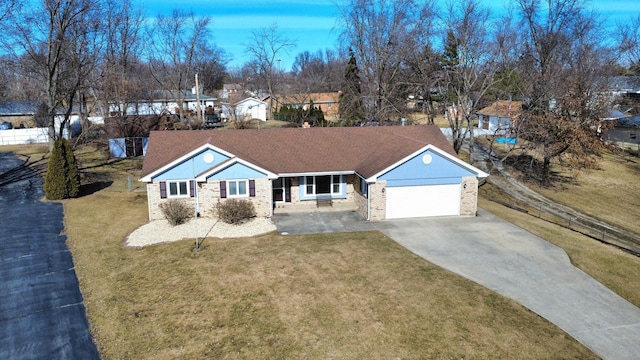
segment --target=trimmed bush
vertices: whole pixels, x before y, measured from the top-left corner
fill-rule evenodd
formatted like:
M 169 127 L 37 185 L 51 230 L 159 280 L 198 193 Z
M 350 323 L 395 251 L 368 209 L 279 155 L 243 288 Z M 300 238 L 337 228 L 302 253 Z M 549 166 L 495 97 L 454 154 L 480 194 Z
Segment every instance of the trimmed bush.
M 170 200 L 159 205 L 160 209 L 167 220 L 171 226 L 176 226 L 187 222 L 193 215 L 193 208 L 184 203 L 182 200 Z
M 46 198 L 50 200 L 56 200 L 77 197 L 80 189 L 80 179 L 79 172 L 75 156 L 69 144 L 66 139 L 59 139 L 55 141 L 49 160 L 47 171 L 44 181 L 44 190 Z
M 224 202 L 217 204 L 217 211 L 219 219 L 228 224 L 241 224 L 256 216 L 255 208 L 252 202 L 248 200 L 238 199 L 229 199 Z

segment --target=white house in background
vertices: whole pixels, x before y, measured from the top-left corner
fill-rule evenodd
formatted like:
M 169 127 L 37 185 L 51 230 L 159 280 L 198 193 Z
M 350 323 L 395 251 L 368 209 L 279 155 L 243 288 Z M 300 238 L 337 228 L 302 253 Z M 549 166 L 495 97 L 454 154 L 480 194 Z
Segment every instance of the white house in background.
M 236 103 L 234 107 L 235 115 L 231 113 L 230 105 L 223 106 L 223 111 L 228 119 L 234 119 L 236 116 L 238 120 L 243 120 L 258 119 L 262 121 L 267 121 L 267 108 L 268 104 L 265 102 L 255 98 L 247 98 Z
M 125 104 L 121 103 L 110 102 L 109 107 L 110 114 L 121 115 L 159 115 L 164 113 L 177 114 L 180 107 L 186 110 L 197 111 L 198 96 L 196 94 L 195 87 L 191 91 L 183 90 L 178 92 L 174 90 L 157 90 L 151 91 L 147 94 L 146 99 L 142 99 L 130 101 Z M 201 109 L 214 106 L 216 98 L 202 94 L 199 97 Z
M 497 134 L 505 134 L 509 133 L 514 124 L 519 118 L 522 113 L 523 102 L 519 101 L 503 100 L 498 100 L 489 106 L 477 111 L 478 121 L 478 129 L 487 130 L 492 133 Z

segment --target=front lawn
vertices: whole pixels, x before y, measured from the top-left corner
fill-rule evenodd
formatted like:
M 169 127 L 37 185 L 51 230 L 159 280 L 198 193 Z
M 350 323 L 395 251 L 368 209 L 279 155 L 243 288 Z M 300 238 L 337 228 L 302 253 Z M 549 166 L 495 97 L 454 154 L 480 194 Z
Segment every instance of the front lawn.
M 138 165 L 129 160 L 104 162 L 93 151 L 78 152 L 84 172 L 100 184 L 81 198 L 64 201 L 66 230 L 92 330 L 103 359 L 211 359 L 320 358 L 324 359 L 457 358 L 595 358 L 592 353 L 555 326 L 512 301 L 421 259 L 378 232 L 301 236 L 282 236 L 274 234 L 242 239 L 206 239 L 200 252 L 192 252 L 193 242 L 189 240 L 137 249 L 124 248 L 123 238 L 147 220 L 146 193 L 129 190 L 127 177 L 135 177 Z

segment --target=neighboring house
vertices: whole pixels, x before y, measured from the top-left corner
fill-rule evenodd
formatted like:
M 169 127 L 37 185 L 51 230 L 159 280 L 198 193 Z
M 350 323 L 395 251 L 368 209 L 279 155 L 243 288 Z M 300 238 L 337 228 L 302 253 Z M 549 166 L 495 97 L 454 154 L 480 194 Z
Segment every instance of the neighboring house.
M 255 98 L 246 98 L 232 105 L 228 104 L 223 105 L 223 113 L 227 119 L 237 119 L 243 121 L 254 119 L 258 119 L 262 121 L 267 121 L 267 103 Z
M 640 144 L 640 115 L 630 116 L 625 116 L 619 112 L 608 118 L 604 121 L 611 121 L 613 125 L 602 134 L 602 138 L 607 141 L 632 144 Z
M 0 122 L 7 122 L 11 123 L 13 127 L 17 128 L 21 126 L 31 128 L 36 126 L 35 117 L 42 102 L 40 101 L 4 101 L 0 103 Z
M 615 76 L 610 78 L 609 79 L 609 89 L 613 96 L 622 96 L 631 95 L 640 96 L 640 76 Z
M 254 203 L 258 216 L 272 216 L 275 208 L 281 206 L 290 207 L 319 204 L 319 200 L 350 204 L 367 220 L 439 216 L 475 216 L 477 208 L 478 179 L 488 177 L 486 173 L 458 159 L 452 147 L 438 128 L 432 125 L 380 127 L 270 128 L 257 130 L 156 131 L 151 133 L 140 181 L 147 183 L 148 208 L 150 221 L 163 218 L 159 206 L 170 199 L 183 199 L 196 206 L 201 216 L 212 216 L 216 204 L 234 198 L 247 199 Z
M 322 110 L 323 114 L 327 117 L 337 116 L 339 112 L 339 102 L 340 92 L 325 92 L 323 93 L 307 93 L 284 95 L 274 95 L 273 98 L 274 102 L 273 107 L 274 107 L 273 111 L 278 112 L 282 106 L 286 105 L 295 108 L 300 108 L 307 111 L 312 102 L 313 106 Z
M 489 106 L 477 111 L 478 119 L 478 129 L 488 130 L 488 131 L 495 134 L 501 134 L 508 133 L 511 129 L 514 123 L 514 120 L 518 119 L 522 112 L 522 107 L 523 103 L 521 101 L 499 100 Z
M 144 99 L 133 100 L 126 103 L 127 104 L 109 102 L 109 112 L 112 116 L 129 115 L 147 115 L 178 114 L 178 109 L 181 108 L 188 111 L 197 112 L 198 97 L 201 105 L 201 111 L 208 107 L 213 107 L 217 99 L 213 97 L 201 94 L 198 96 L 194 87 L 191 91 L 184 90 L 180 91 L 170 90 L 157 90 L 149 92 Z
M 223 99 L 227 100 L 234 97 L 239 95 L 243 93 L 243 88 L 241 84 L 233 83 L 231 84 L 223 84 L 223 88 L 220 92 L 220 97 Z

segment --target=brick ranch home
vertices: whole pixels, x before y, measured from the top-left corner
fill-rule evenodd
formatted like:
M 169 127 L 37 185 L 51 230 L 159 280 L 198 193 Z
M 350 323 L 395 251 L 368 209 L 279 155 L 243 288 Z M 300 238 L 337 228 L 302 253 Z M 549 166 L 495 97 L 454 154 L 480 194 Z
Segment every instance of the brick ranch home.
M 163 202 L 173 199 L 181 199 L 197 206 L 200 216 L 207 217 L 215 216 L 216 203 L 235 198 L 247 199 L 253 202 L 258 216 L 272 216 L 276 208 L 315 204 L 318 199 L 329 199 L 334 204 L 350 204 L 367 220 L 438 216 L 475 216 L 477 208 L 478 178 L 488 177 L 486 173 L 458 159 L 452 147 L 438 128 L 432 125 L 415 126 L 300 128 L 278 128 L 238 130 L 153 131 L 150 135 L 140 181 L 147 184 L 149 220 L 163 219 L 159 206 Z

